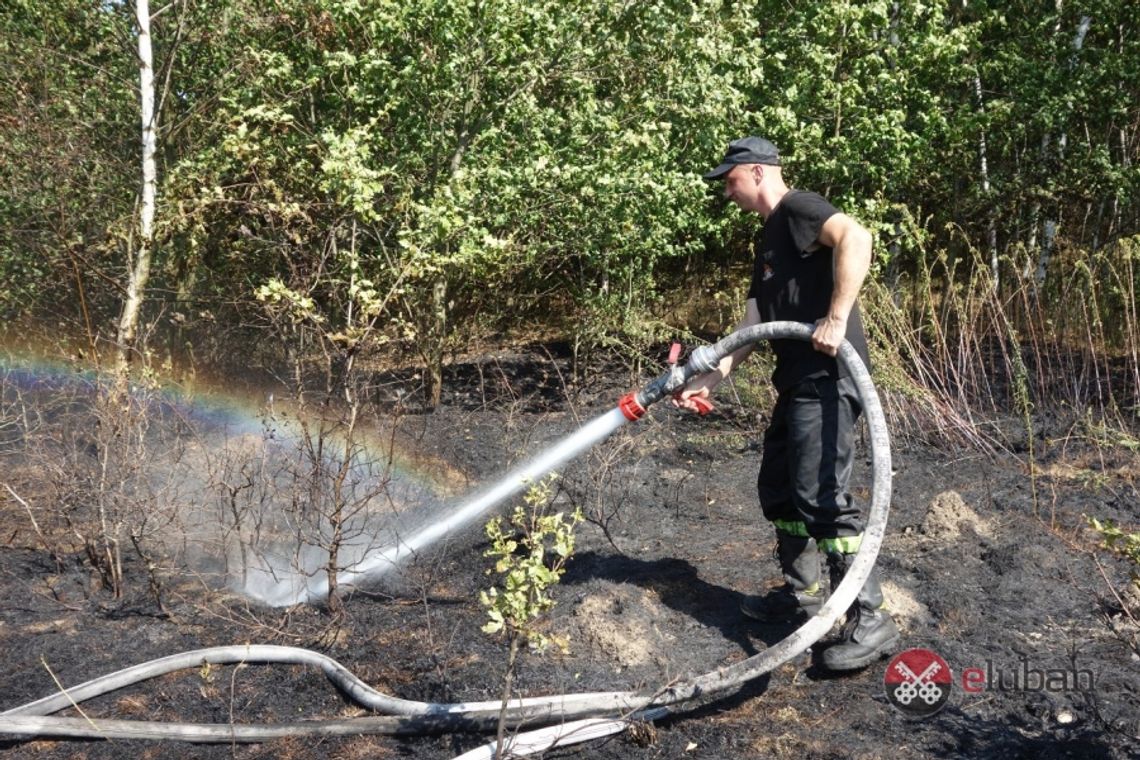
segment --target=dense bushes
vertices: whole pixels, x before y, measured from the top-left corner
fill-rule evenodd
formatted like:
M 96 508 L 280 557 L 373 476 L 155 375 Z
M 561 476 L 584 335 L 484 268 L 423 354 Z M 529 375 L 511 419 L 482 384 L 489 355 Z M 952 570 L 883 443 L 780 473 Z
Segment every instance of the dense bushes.
M 153 19 L 161 109 L 158 234 L 149 319 L 187 336 L 240 324 L 273 324 L 299 355 L 318 348 L 340 364 L 361 353 L 398 348 L 429 368 L 435 394 L 444 354 L 480 332 L 510 329 L 559 331 L 583 348 L 617 343 L 633 349 L 684 327 L 660 317 L 697 276 L 747 261 L 750 221 L 721 206 L 699 177 L 733 136 L 748 132 L 768 134 L 785 150 L 794 184 L 821 190 L 877 232 L 878 276 L 903 311 L 880 322 L 940 341 L 964 326 L 952 317 L 978 284 L 988 288 L 1007 325 L 985 328 L 1003 340 L 1080 316 L 1097 348 L 1136 364 L 1135 269 L 1126 240 L 1137 231 L 1140 60 L 1127 2 L 1104 0 L 1091 5 L 864 2 L 654 2 L 636 3 L 415 0 L 176 0 Z M 14 3 L 0 24 L 1 98 L 10 136 L 0 154 L 0 301 L 6 314 L 62 317 L 93 339 L 110 334 L 130 247 L 137 176 L 130 15 L 119 3 Z M 1092 315 L 1073 282 L 1083 271 L 1099 286 Z M 1106 320 L 1122 303 L 1129 322 Z

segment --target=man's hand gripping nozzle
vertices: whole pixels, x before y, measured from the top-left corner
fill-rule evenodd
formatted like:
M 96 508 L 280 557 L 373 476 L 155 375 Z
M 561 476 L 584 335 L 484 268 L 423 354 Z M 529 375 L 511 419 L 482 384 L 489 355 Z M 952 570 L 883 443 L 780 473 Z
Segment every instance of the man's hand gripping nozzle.
M 685 365 L 678 365 L 682 344 L 674 342 L 670 351 L 667 370 L 637 392 L 628 393 L 619 400 L 618 407 L 630 422 L 639 419 L 644 415 L 648 406 L 666 397 L 679 395 L 691 378 L 709 371 L 716 367 L 720 360 L 713 345 L 700 346 L 693 351 Z M 705 415 L 714 408 L 706 399 L 694 397 L 689 399 L 698 405 L 698 414 Z

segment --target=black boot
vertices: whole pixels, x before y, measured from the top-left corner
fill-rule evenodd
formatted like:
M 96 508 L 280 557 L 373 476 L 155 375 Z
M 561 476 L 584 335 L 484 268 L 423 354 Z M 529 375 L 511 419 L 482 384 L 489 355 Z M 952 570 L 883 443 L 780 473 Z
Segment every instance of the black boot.
M 899 643 L 901 635 L 893 619 L 886 610 L 877 567 L 874 568 L 848 612 L 840 641 L 823 652 L 822 665 L 827 671 L 848 671 L 863 668 L 890 654 Z M 827 556 L 832 589 L 836 589 L 847 571 L 853 556 L 830 552 Z
M 753 619 L 768 623 L 792 623 L 802 621 L 814 615 L 823 604 L 824 595 L 820 586 L 820 558 L 814 541 L 810 538 L 794 536 L 777 530 L 776 556 L 782 569 L 785 585 L 759 597 L 746 597 L 741 604 L 741 613 Z

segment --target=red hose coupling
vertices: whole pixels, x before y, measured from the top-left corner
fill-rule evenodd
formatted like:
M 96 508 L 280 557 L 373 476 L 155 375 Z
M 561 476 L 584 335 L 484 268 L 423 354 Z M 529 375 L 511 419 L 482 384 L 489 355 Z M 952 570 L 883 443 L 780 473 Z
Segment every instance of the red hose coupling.
M 618 403 L 618 407 L 628 421 L 635 421 L 641 418 L 645 414 L 646 410 L 636 399 L 636 395 L 633 391 L 622 397 Z

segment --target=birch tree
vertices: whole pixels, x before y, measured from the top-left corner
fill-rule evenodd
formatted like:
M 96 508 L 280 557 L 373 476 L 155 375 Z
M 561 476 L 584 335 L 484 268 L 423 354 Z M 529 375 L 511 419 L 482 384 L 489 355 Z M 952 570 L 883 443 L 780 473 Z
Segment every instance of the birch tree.
M 1034 280 L 1036 287 L 1040 288 L 1045 282 L 1048 266 L 1054 247 L 1058 222 L 1054 216 L 1050 215 L 1044 222 L 1043 233 Z M 1076 32 L 1071 43 L 1071 53 L 1066 70 L 1070 74 L 1079 64 L 1078 58 L 1081 51 L 1092 20 L 1089 15 L 1081 15 Z M 1068 134 L 1063 127 L 1058 142 L 1059 158 L 1063 160 L 1068 141 Z M 1043 139 L 1043 150 L 1048 141 L 1048 132 Z M 1057 26 L 1060 31 L 1060 17 Z M 1060 2 L 1058 2 L 1058 13 L 1060 10 Z
M 127 287 L 117 332 L 117 369 L 120 375 L 126 376 L 133 355 L 138 332 L 140 310 L 151 269 L 154 235 L 154 223 L 156 196 L 156 120 L 153 57 L 150 30 L 149 0 L 136 0 L 135 11 L 137 30 L 141 127 L 141 191 L 138 206 L 137 241 L 133 241 L 134 249 L 131 253 Z
M 995 292 L 999 289 L 1000 281 L 999 255 L 997 239 L 997 214 L 993 204 L 993 195 L 991 190 L 986 130 L 982 125 L 977 137 L 978 172 L 983 200 L 986 204 L 985 214 L 986 218 L 986 240 L 990 263 L 992 287 Z M 985 111 L 985 104 L 980 74 L 975 71 L 973 79 L 973 89 L 979 115 L 984 119 Z

